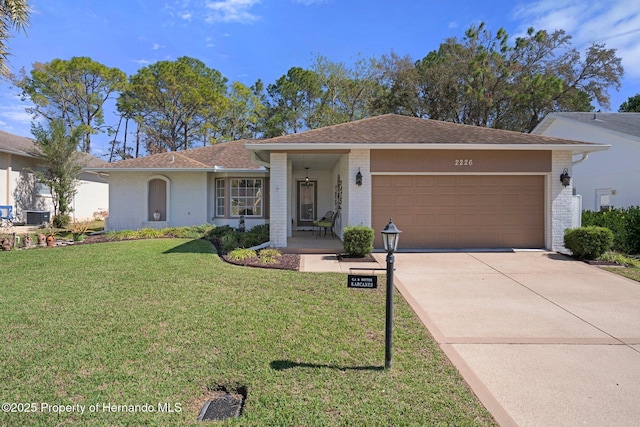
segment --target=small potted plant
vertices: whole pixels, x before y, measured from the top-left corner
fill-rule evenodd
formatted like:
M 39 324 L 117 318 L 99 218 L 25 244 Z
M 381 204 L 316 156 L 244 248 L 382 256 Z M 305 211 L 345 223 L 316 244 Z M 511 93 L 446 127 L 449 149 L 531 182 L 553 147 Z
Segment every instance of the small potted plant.
M 75 242 L 79 242 L 84 240 L 85 233 L 87 232 L 88 228 L 88 223 L 87 221 L 84 221 L 80 222 L 75 222 L 71 224 L 70 230 L 72 234 L 73 240 Z
M 153 217 L 155 221 L 159 221 L 161 217 L 161 215 L 159 211 L 160 210 L 155 210 L 154 214 L 153 212 Z
M 54 238 L 55 233 L 55 229 L 52 223 L 48 225 L 47 233 L 45 241 L 46 241 L 46 246 L 49 247 L 53 247 L 55 244 L 55 236 Z
M 0 243 L 2 251 L 10 251 L 12 247 L 12 243 L 9 237 L 4 237 Z

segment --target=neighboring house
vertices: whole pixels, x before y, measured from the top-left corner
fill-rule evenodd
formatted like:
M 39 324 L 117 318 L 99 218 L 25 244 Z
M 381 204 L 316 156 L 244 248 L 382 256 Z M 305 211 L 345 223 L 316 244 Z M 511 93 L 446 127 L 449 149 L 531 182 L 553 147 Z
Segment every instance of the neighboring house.
M 559 178 L 565 169 L 571 174 L 573 156 L 608 149 L 602 145 L 396 115 L 385 115 L 265 140 L 235 141 L 185 151 L 165 153 L 107 164 L 90 170 L 109 175 L 110 191 L 109 229 L 133 229 L 149 226 L 181 226 L 205 223 L 237 225 L 242 214 L 248 226 L 269 222 L 272 247 L 285 247 L 294 230 L 311 229 L 313 220 L 330 210 L 340 210 L 335 232 L 341 237 L 344 226 L 368 225 L 376 231 L 376 248 L 381 247 L 380 233 L 391 217 L 402 232 L 401 245 L 402 249 L 453 248 L 544 248 L 563 251 L 563 234 L 572 221 L 572 188 L 563 186 Z M 160 221 L 154 221 L 154 211 L 160 212 Z
M 19 136 L 0 131 L 0 205 L 8 205 L 13 206 L 14 214 L 19 221 L 34 225 L 42 223 L 47 217 L 51 220 L 53 215 L 53 207 L 50 187 L 37 182 L 35 178 L 33 171 L 45 171 L 47 165 L 32 154 L 36 148 L 33 139 Z M 84 172 L 80 175 L 77 189 L 77 193 L 74 197 L 72 206 L 74 210 L 71 214 L 73 220 L 92 219 L 95 211 L 102 210 L 108 210 L 108 181 L 95 173 Z M 88 167 L 99 167 L 108 163 L 95 157 L 83 154 L 80 160 Z
M 582 207 L 586 210 L 599 211 L 614 207 L 623 208 L 640 205 L 640 113 L 553 113 L 546 116 L 543 121 L 531 132 L 535 134 L 610 145 L 610 149 L 583 163 L 581 157 L 574 159 L 573 178 L 574 192 L 582 197 Z

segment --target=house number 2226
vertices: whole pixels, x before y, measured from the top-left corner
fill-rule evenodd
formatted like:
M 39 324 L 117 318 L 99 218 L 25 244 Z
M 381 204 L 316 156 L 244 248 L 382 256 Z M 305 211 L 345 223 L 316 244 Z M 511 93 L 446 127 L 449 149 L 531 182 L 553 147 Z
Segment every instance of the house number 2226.
M 457 159 L 454 161 L 454 165 L 457 166 L 469 166 L 473 165 L 473 160 L 471 159 Z

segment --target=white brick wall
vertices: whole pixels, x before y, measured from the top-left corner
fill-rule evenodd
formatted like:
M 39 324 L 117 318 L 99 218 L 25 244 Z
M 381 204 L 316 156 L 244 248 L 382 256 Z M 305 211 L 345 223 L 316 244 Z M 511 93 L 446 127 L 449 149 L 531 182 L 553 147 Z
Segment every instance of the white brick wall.
M 370 227 L 371 225 L 371 208 L 372 180 L 370 170 L 370 150 L 366 149 L 350 150 L 349 159 L 348 176 L 343 179 L 343 182 L 348 185 L 348 199 L 343 199 L 343 203 L 348 203 L 348 218 L 344 226 L 356 226 L 360 225 Z M 363 177 L 362 186 L 357 186 L 355 182 L 355 177 L 359 170 Z
M 147 182 L 153 176 L 162 176 L 169 179 L 169 208 L 167 226 L 183 226 L 200 225 L 207 222 L 207 175 L 203 173 L 192 173 L 186 172 L 159 174 L 148 172 L 111 172 L 109 179 L 110 188 L 109 199 L 109 218 L 108 225 L 110 230 L 137 229 L 143 227 L 148 219 L 147 214 Z
M 288 185 L 287 177 L 289 168 L 286 153 L 270 153 L 270 241 L 272 246 L 277 247 L 287 247 L 287 240 L 289 216 L 289 211 L 288 209 L 291 191 Z
M 546 214 L 551 217 L 547 222 L 547 245 L 550 250 L 565 253 L 570 253 L 564 246 L 564 230 L 572 226 L 573 211 L 572 192 L 573 186 L 571 185 L 564 187 L 560 181 L 560 176 L 567 167 L 569 175 L 572 175 L 572 157 L 571 152 L 563 151 L 554 151 L 552 154 L 552 171 L 547 183 L 548 203 L 552 210 Z

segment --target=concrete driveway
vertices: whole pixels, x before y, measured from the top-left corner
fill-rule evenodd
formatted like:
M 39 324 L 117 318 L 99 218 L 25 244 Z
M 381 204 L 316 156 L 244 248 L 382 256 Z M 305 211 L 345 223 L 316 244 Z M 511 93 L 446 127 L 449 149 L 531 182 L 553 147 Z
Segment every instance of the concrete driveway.
M 555 253 L 535 251 L 508 253 L 397 253 L 395 284 L 475 392 L 502 426 L 635 426 L 640 424 L 640 284 Z M 384 254 L 376 254 L 380 264 L 384 266 Z

